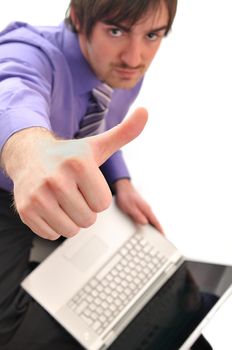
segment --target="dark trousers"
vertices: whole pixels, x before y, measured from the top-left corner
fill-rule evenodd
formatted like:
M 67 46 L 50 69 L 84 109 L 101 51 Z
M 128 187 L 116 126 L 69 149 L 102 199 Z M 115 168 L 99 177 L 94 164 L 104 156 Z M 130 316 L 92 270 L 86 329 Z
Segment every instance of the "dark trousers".
M 75 340 L 37 303 L 20 287 L 20 283 L 31 270 L 33 266 L 29 261 L 30 250 L 32 245 L 34 234 L 28 227 L 24 225 L 12 207 L 12 199 L 10 194 L 0 189 L 0 350 L 46 350 L 50 349 L 75 350 L 80 350 L 81 348 Z
M 10 194 L 0 189 L 0 350 L 48 350 L 52 349 L 61 350 L 79 350 L 83 348 L 37 303 L 20 287 L 20 283 L 28 273 L 32 270 L 33 266 L 29 259 L 34 233 L 26 226 L 22 222 L 12 207 L 12 199 Z M 208 347 L 203 338 L 198 339 L 199 346 L 195 345 L 194 350 L 212 349 Z

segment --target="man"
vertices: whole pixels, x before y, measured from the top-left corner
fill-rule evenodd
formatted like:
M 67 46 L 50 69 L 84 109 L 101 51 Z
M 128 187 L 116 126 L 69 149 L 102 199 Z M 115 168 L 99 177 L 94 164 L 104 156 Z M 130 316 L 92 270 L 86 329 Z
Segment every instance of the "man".
M 8 67 L 9 63 L 5 63 L 1 71 L 11 75 L 13 71 L 19 69 L 21 75 L 17 78 L 5 79 L 4 84 L 3 96 L 12 117 L 13 128 L 4 132 L 2 143 L 3 148 L 2 165 L 14 183 L 14 196 L 16 207 L 21 218 L 33 231 L 44 238 L 55 239 L 61 235 L 69 237 L 77 233 L 79 227 L 85 227 L 94 222 L 96 218 L 96 213 L 106 208 L 110 201 L 109 190 L 101 177 L 98 169 L 93 169 L 89 162 L 85 171 L 91 172 L 90 182 L 84 184 L 85 188 L 92 190 L 87 193 L 80 188 L 76 189 L 76 183 L 82 180 L 76 179 L 76 171 L 72 182 L 67 181 L 69 169 L 63 170 L 62 177 L 56 178 L 54 171 L 67 162 L 66 152 L 69 158 L 80 154 L 79 142 L 64 142 L 56 138 L 73 138 L 78 132 L 81 119 L 86 112 L 89 96 L 92 88 L 98 86 L 103 81 L 115 89 L 106 121 L 106 129 L 110 128 L 121 121 L 140 89 L 142 77 L 155 55 L 162 39 L 168 32 L 175 10 L 174 2 L 169 0 L 170 15 L 164 2 L 146 2 L 141 15 L 141 2 L 136 7 L 133 1 L 129 6 L 125 1 L 119 13 L 114 2 L 108 6 L 114 15 L 112 19 L 100 8 L 106 4 L 100 1 L 92 16 L 88 13 L 89 18 L 103 16 L 94 26 L 81 21 L 86 15 L 75 13 L 75 1 L 70 11 L 70 18 L 75 28 L 79 31 L 78 42 L 71 43 L 76 36 L 65 29 L 64 36 L 54 43 L 55 37 L 45 29 L 41 40 L 37 41 L 37 34 L 33 32 L 33 38 L 26 39 L 32 47 L 22 48 L 21 42 L 11 71 Z M 119 206 L 138 222 L 145 223 L 149 221 L 161 229 L 154 215 L 133 188 L 130 181 L 125 180 L 129 175 L 121 156 L 118 152 L 103 166 L 102 170 L 107 182 L 114 185 Z M 22 35 L 16 32 L 3 35 L 3 44 L 2 55 L 7 56 L 12 48 L 8 41 L 9 37 L 25 36 L 28 28 L 21 28 Z M 22 100 L 15 105 L 7 105 L 7 99 L 12 100 L 8 93 L 17 79 L 18 99 Z M 87 3 L 78 1 L 76 11 L 89 11 Z M 114 22 L 127 19 L 129 12 L 131 16 L 131 22 L 117 27 Z M 19 120 L 15 108 L 21 109 L 22 119 L 16 129 L 14 119 Z M 41 55 L 41 48 L 47 38 L 50 42 Z M 133 15 L 133 10 L 140 21 L 136 26 L 131 26 L 136 19 Z M 57 153 L 55 162 L 50 152 L 59 153 L 59 160 Z M 25 164 L 31 163 L 31 158 L 35 161 L 28 168 Z M 94 193 L 94 199 L 89 198 L 89 192 Z M 140 110 L 139 114 L 142 119 L 145 113 Z M 18 152 L 17 143 L 20 143 L 20 156 Z M 45 152 L 49 152 L 47 162 L 45 158 Z M 29 107 L 33 100 L 35 107 Z M 155 7 L 159 5 L 159 10 L 155 12 Z M 34 139 L 42 141 L 34 143 Z M 30 186 L 27 185 L 30 176 Z M 125 18 L 120 19 L 121 13 Z M 36 46 L 40 46 L 40 53 Z M 2 117 L 4 125 L 5 130 L 5 121 Z M 55 134 L 51 135 L 51 129 Z M 97 162 L 102 163 L 104 159 Z M 73 192 L 72 184 L 75 188 Z
M 115 193 L 117 205 L 136 222 L 143 224 L 150 222 L 162 232 L 162 228 L 149 206 L 141 197 L 132 184 L 120 148 L 134 138 L 142 131 L 147 119 L 147 112 L 140 107 L 132 117 L 122 122 L 130 106 L 138 94 L 141 87 L 144 74 L 155 56 L 162 40 L 170 30 L 176 11 L 176 0 L 73 0 L 70 4 L 66 22 L 55 28 L 35 28 L 23 23 L 15 23 L 7 27 L 0 35 L 0 145 L 1 149 L 0 200 L 0 349 L 16 350 L 21 349 L 78 349 L 79 345 L 38 305 L 28 297 L 20 287 L 20 283 L 32 267 L 28 261 L 34 233 L 45 239 L 56 240 L 61 236 L 70 237 L 78 233 L 80 228 L 92 225 L 95 221 L 98 213 L 106 209 L 111 202 L 111 190 Z M 11 192 L 13 196 L 15 210 L 13 209 Z

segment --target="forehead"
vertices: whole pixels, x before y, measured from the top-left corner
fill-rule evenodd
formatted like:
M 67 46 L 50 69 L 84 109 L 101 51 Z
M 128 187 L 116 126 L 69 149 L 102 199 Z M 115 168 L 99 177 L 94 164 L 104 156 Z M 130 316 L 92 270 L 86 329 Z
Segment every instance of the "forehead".
M 140 20 L 139 20 L 133 25 L 136 26 L 152 26 L 152 28 L 167 26 L 168 25 L 169 17 L 168 11 L 167 8 L 164 3 L 161 3 L 159 7 L 154 11 L 153 9 L 149 10 L 146 14 L 142 16 Z
M 112 17 L 109 18 L 104 20 L 103 22 L 107 24 L 110 24 L 121 27 L 128 30 L 129 31 L 133 30 L 133 32 L 137 28 L 144 28 L 144 30 L 157 29 L 155 28 L 166 27 L 168 26 L 169 19 L 169 15 L 168 10 L 164 2 L 161 2 L 159 6 L 160 7 L 154 8 L 156 9 L 151 8 L 137 20 L 138 21 L 133 22 L 130 20 L 117 21 Z

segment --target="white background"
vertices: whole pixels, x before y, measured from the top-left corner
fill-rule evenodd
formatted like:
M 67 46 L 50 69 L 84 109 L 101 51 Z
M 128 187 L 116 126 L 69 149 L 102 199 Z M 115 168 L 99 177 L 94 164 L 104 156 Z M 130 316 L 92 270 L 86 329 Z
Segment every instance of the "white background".
M 144 88 L 132 109 L 139 105 L 145 106 L 149 111 L 149 122 L 142 135 L 125 149 L 125 155 L 135 184 L 152 206 L 163 226 L 167 235 L 183 252 L 189 258 L 228 264 L 232 264 L 232 214 L 232 168 L 231 164 L 232 148 L 232 106 L 231 102 L 232 84 L 232 55 L 231 44 L 232 28 L 231 13 L 232 9 L 231 0 L 179 0 L 179 6 L 172 33 L 165 40 L 146 77 Z M 38 0 L 16 0 L 6 1 L 0 0 L 0 30 L 12 20 L 19 20 L 41 25 L 51 25 L 59 23 L 63 19 L 69 0 Z M 231 324 L 232 302 L 221 310 L 219 319 L 212 322 L 206 330 L 207 335 L 212 341 L 216 350 L 227 350 L 232 347 L 232 340 L 226 337 L 226 345 L 222 345 L 221 340 L 226 333 L 230 334 L 230 326 L 226 328 L 226 324 Z

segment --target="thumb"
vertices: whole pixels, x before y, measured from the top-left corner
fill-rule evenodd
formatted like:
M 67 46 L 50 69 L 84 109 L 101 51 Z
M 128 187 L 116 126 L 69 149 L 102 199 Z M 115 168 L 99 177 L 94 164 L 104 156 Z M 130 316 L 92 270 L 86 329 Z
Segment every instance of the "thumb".
M 141 133 L 144 128 L 148 118 L 148 114 L 146 108 L 137 108 L 129 118 L 125 120 L 121 123 L 113 128 L 97 136 L 89 137 L 90 146 L 91 146 L 94 158 L 99 166 L 103 164 L 109 157 L 123 146 L 127 144 L 134 139 Z

